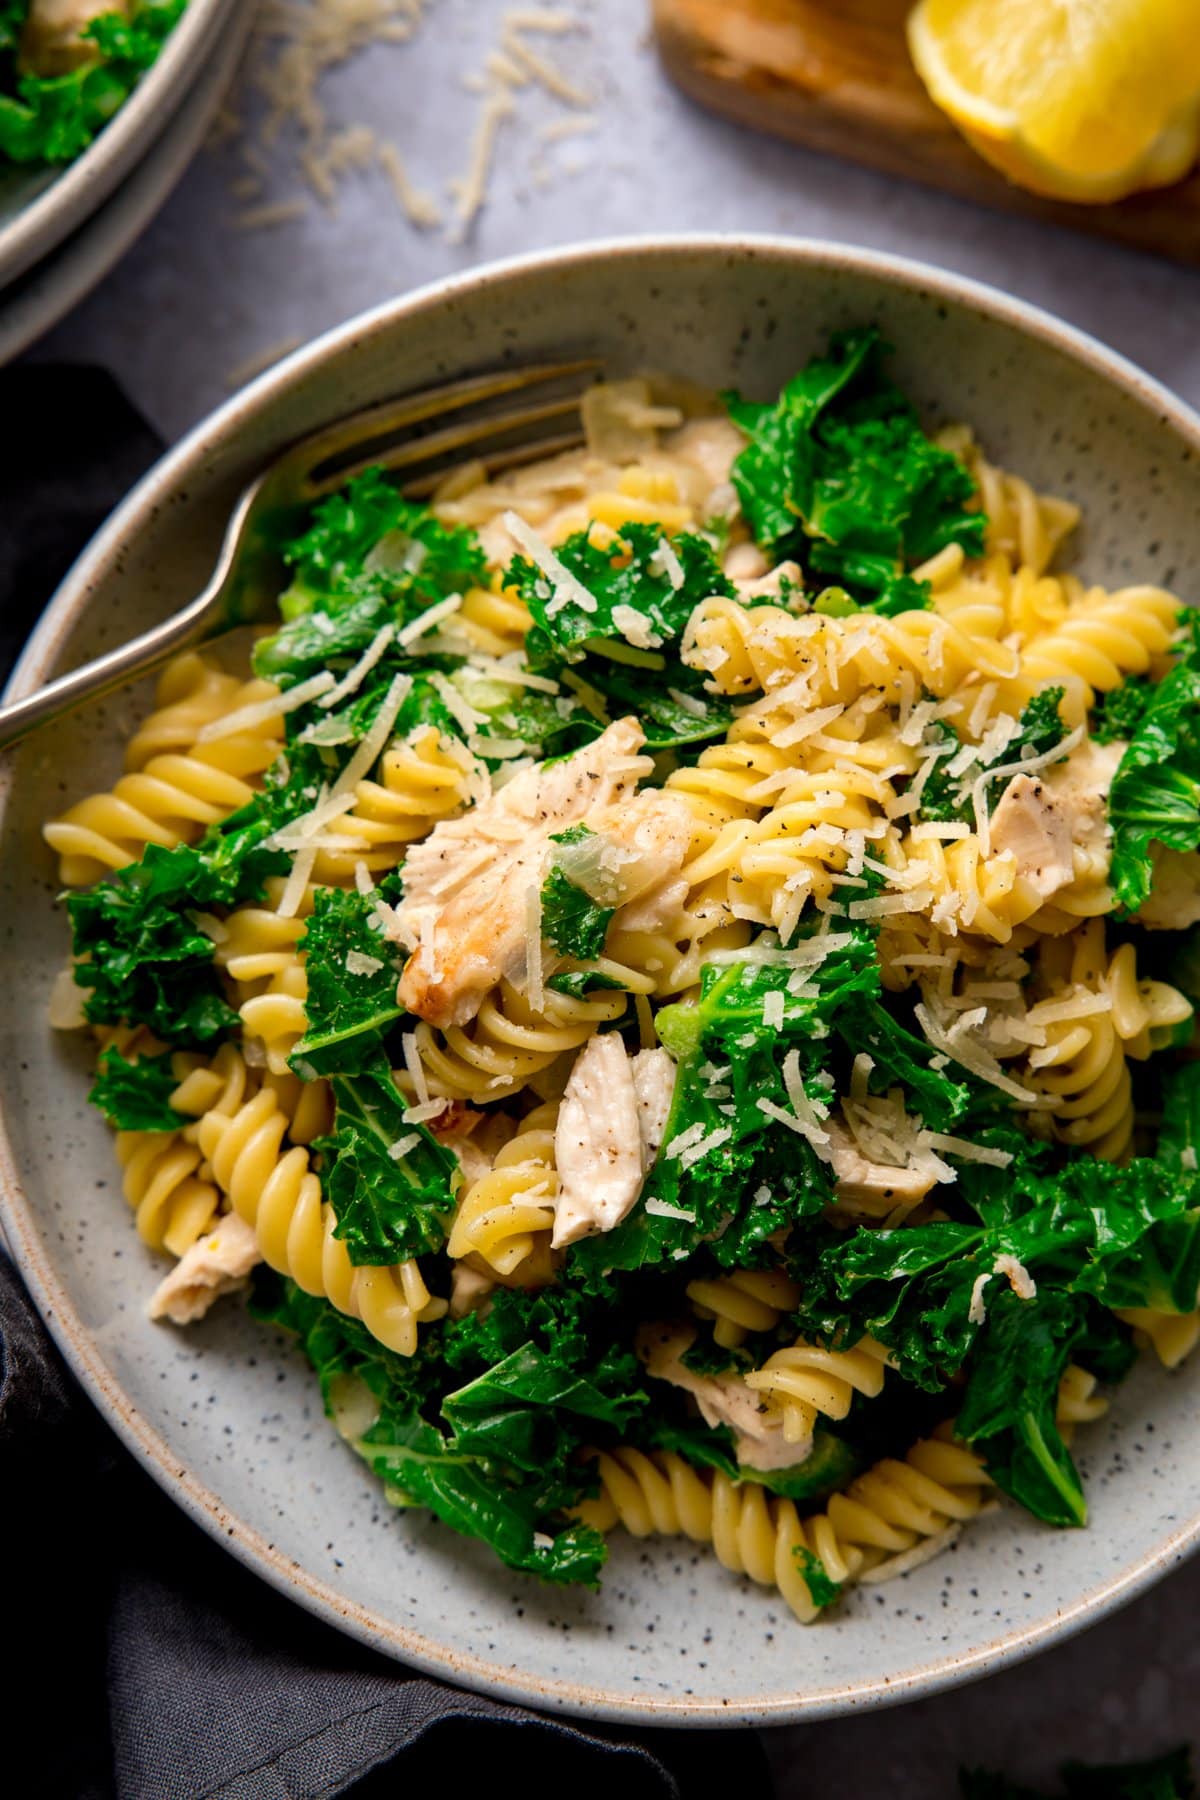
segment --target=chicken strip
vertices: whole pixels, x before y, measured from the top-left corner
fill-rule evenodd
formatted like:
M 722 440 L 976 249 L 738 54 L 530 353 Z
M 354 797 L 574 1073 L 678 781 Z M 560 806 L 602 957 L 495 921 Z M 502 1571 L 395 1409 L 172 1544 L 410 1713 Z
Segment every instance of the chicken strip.
M 179 1325 L 191 1324 L 203 1317 L 218 1298 L 241 1287 L 249 1274 L 262 1257 L 255 1232 L 236 1212 L 224 1215 L 210 1233 L 196 1241 L 158 1286 L 147 1305 L 148 1316 L 153 1319 L 166 1318 Z
M 696 1337 L 689 1326 L 647 1325 L 638 1333 L 637 1350 L 650 1377 L 667 1382 L 693 1395 L 703 1420 L 711 1427 L 726 1426 L 734 1433 L 736 1460 L 746 1467 L 766 1472 L 803 1462 L 812 1444 L 789 1442 L 784 1436 L 782 1411 L 769 1409 L 761 1396 L 748 1387 L 740 1375 L 701 1375 L 686 1367 L 681 1359 Z
M 586 823 L 599 841 L 584 848 L 590 874 L 568 873 L 602 904 L 616 905 L 669 887 L 682 865 L 690 835 L 689 815 L 677 796 L 654 790 L 635 795 L 636 783 L 652 769 L 651 759 L 637 754 L 645 740 L 640 726 L 630 717 L 610 725 L 600 737 L 568 758 L 527 768 L 495 794 L 456 819 L 439 823 L 427 839 L 412 850 L 405 867 L 405 895 L 389 926 L 389 934 L 412 951 L 399 986 L 399 999 L 408 1011 L 441 1028 L 470 1022 L 488 992 L 503 978 L 520 979 L 526 973 L 530 922 L 554 850 L 551 839 L 573 824 Z

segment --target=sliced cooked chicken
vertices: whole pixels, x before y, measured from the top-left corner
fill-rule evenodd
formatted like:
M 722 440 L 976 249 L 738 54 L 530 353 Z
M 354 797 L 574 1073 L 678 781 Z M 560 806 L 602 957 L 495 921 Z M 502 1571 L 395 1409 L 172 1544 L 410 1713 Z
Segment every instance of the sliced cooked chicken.
M 638 1098 L 631 1061 L 618 1033 L 606 1033 L 589 1039 L 574 1064 L 560 1104 L 555 1135 L 555 1157 L 559 1181 L 552 1244 L 557 1249 L 594 1233 L 609 1231 L 628 1214 L 640 1194 L 644 1170 Z
M 903 1166 L 873 1161 L 863 1154 L 850 1131 L 837 1117 L 831 1117 L 823 1123 L 829 1139 L 826 1149 L 835 1176 L 837 1197 L 847 1207 L 860 1209 L 872 1216 L 898 1209 L 910 1209 L 926 1196 L 937 1180 L 936 1161 L 931 1154 L 918 1152 Z
M 1183 930 L 1200 921 L 1200 852 L 1177 852 L 1157 846 L 1154 853 L 1153 886 L 1150 896 L 1136 914 L 1136 923 L 1151 929 Z
M 410 854 L 405 867 L 405 897 L 390 926 L 391 935 L 413 951 L 398 988 L 400 1001 L 409 1011 L 440 1027 L 465 1024 L 475 1015 L 484 997 L 502 978 L 519 979 L 526 973 L 532 900 L 534 910 L 553 854 L 588 862 L 601 905 L 634 900 L 674 880 L 686 854 L 691 829 L 686 809 L 675 795 L 655 790 L 635 795 L 636 783 L 653 768 L 650 758 L 636 754 L 645 740 L 640 726 L 631 718 L 615 722 L 595 741 L 561 762 L 533 765 L 468 813 L 439 825 Z M 550 839 L 577 823 L 586 823 L 598 841 L 584 846 L 553 846 Z M 585 887 L 588 880 L 568 865 L 569 877 Z
M 631 1067 L 642 1147 L 643 1166 L 648 1171 L 654 1162 L 663 1139 L 674 1090 L 676 1065 L 665 1048 L 643 1049 L 633 1057 Z
M 182 1326 L 203 1317 L 218 1298 L 241 1287 L 246 1277 L 262 1258 L 255 1232 L 236 1212 L 223 1216 L 213 1230 L 192 1245 L 155 1291 L 146 1309 L 152 1319 L 165 1317 Z
M 702 1417 L 710 1427 L 726 1426 L 734 1433 L 737 1461 L 744 1466 L 766 1472 L 803 1462 L 812 1444 L 784 1439 L 782 1412 L 768 1409 L 761 1396 L 750 1389 L 738 1375 L 703 1376 L 687 1368 L 680 1359 L 695 1339 L 695 1331 L 689 1326 L 647 1325 L 638 1334 L 637 1349 L 649 1375 L 683 1389 L 694 1397 Z
M 1018 874 L 1040 899 L 1045 901 L 1068 885 L 1085 869 L 1092 875 L 1101 874 L 1107 865 L 1110 837 L 1107 821 L 1107 795 L 1125 747 L 1119 743 L 1100 745 L 1089 742 L 1082 744 L 1061 762 L 1034 776 L 1018 774 L 1010 781 L 991 817 L 991 843 L 993 851 L 1013 853 Z
M 1069 817 L 1042 777 L 1017 775 L 1009 782 L 991 818 L 991 848 L 996 853 L 1013 855 L 1017 875 L 1044 901 L 1070 883 L 1074 875 L 1074 849 Z

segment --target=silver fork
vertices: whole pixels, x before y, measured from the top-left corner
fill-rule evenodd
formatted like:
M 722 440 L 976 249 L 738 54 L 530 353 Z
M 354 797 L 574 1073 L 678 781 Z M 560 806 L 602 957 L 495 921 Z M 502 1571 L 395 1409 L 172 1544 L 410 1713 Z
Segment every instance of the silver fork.
M 277 546 L 301 526 L 310 507 L 371 465 L 402 475 L 401 488 L 414 497 L 426 495 L 448 474 L 467 461 L 482 460 L 491 475 L 577 446 L 583 441 L 579 410 L 582 391 L 599 366 L 593 358 L 501 370 L 407 395 L 355 413 L 297 442 L 243 490 L 232 512 L 213 575 L 204 590 L 177 614 L 125 645 L 49 683 L 33 695 L 0 708 L 0 751 L 83 704 L 157 668 L 177 651 L 206 642 L 242 625 L 273 621 L 283 570 Z M 458 415 L 450 425 L 438 423 L 448 415 Z M 525 396 L 518 405 L 506 404 L 515 395 Z

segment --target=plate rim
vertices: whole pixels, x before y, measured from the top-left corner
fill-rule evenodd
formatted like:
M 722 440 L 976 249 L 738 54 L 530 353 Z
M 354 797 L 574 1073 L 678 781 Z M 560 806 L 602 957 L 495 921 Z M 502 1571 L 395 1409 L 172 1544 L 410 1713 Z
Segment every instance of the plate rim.
M 165 128 L 216 49 L 218 35 L 240 0 L 191 0 L 155 62 L 116 113 L 82 153 L 52 178 L 48 185 L 0 227 L 0 294 L 41 259 L 49 256 L 104 203 L 145 154 L 152 153 L 156 136 Z
M 74 1374 L 127 1448 L 185 1512 L 247 1567 L 326 1622 L 391 1658 L 500 1698 L 604 1721 L 687 1727 L 794 1724 L 924 1698 L 1004 1668 L 1070 1637 L 1135 1598 L 1200 1547 L 1200 1505 L 1150 1552 L 1089 1588 L 1059 1610 L 1014 1631 L 1010 1627 L 963 1654 L 936 1656 L 865 1684 L 837 1681 L 813 1690 L 726 1700 L 633 1695 L 568 1679 L 540 1677 L 438 1644 L 417 1629 L 399 1625 L 340 1595 L 323 1579 L 282 1554 L 256 1528 L 226 1507 L 144 1419 L 105 1362 L 37 1241 L 34 1217 L 0 1111 L 0 1225 L 39 1311 Z M 103 525 L 62 580 L 12 672 L 4 698 L 18 699 L 44 681 L 104 572 L 143 516 L 158 507 L 193 459 L 227 442 L 259 408 L 370 334 L 498 283 L 606 259 L 731 256 L 804 263 L 818 272 L 848 271 L 974 311 L 1035 338 L 1089 368 L 1171 426 L 1200 461 L 1200 415 L 1127 357 L 1036 305 L 928 263 L 825 240 L 773 234 L 676 233 L 617 237 L 514 256 L 441 279 L 379 304 L 323 332 L 222 403 L 158 460 Z M 15 772 L 11 757 L 0 770 L 0 822 L 8 810 Z

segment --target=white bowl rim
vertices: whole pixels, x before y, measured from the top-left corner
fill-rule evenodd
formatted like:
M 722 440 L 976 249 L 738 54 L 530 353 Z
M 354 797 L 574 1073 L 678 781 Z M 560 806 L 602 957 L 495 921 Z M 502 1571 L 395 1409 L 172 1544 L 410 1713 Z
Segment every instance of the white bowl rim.
M 190 0 L 158 57 L 116 113 L 81 154 L 61 170 L 42 191 L 0 228 L 0 290 L 53 250 L 110 195 L 165 124 L 206 61 L 225 16 L 239 0 Z
M 283 1554 L 199 1481 L 131 1403 L 107 1367 L 40 1247 L 4 1120 L 0 1114 L 0 1225 L 39 1311 L 75 1376 L 132 1454 L 188 1515 L 257 1575 L 325 1621 L 396 1660 L 499 1698 L 600 1720 L 682 1727 L 791 1724 L 923 1698 L 992 1673 L 1071 1636 L 1132 1600 L 1200 1547 L 1200 1508 L 1139 1562 L 1101 1581 L 1052 1616 L 998 1636 L 962 1655 L 936 1657 L 897 1676 L 731 1705 L 685 1697 L 632 1698 L 571 1681 L 520 1674 L 484 1657 L 454 1652 L 349 1600 Z M 361 313 L 323 333 L 256 378 L 199 423 L 149 470 L 69 569 L 13 671 L 3 698 L 20 698 L 49 677 L 59 649 L 105 573 L 142 517 L 161 503 L 193 458 L 229 438 L 263 405 L 373 331 L 516 276 L 553 272 L 599 259 L 740 254 L 856 273 L 963 305 L 1043 341 L 1154 410 L 1200 454 L 1200 415 L 1126 357 L 1029 302 L 923 262 L 825 240 L 770 234 L 677 233 L 604 239 L 503 259 L 433 282 Z M 0 820 L 6 811 L 13 781 L 11 760 L 0 771 Z

